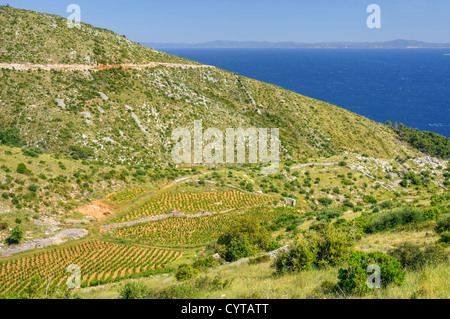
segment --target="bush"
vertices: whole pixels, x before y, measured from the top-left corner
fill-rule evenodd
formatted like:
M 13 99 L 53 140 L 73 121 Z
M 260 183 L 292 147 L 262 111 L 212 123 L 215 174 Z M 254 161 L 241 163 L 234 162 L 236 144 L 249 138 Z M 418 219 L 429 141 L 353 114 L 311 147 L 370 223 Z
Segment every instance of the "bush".
M 272 251 L 279 249 L 281 246 L 277 241 L 271 240 L 273 241 L 270 241 L 265 250 L 269 252 Z
M 277 257 L 273 265 L 276 269 L 276 273 L 282 273 L 307 270 L 312 266 L 323 267 L 334 266 L 346 261 L 353 251 L 354 243 L 352 239 L 352 235 L 348 232 L 336 228 L 332 225 L 328 225 L 306 237 L 304 241 L 297 241 L 286 251 L 280 253 Z
M 450 244 L 450 232 L 443 232 L 442 234 L 441 232 L 441 237 L 438 242 L 439 243 L 441 243 Z
M 253 216 L 247 215 L 242 217 L 231 225 L 219 238 L 217 242 L 220 245 L 225 247 L 218 252 L 223 256 L 226 261 L 232 261 L 251 256 L 259 250 L 263 250 L 267 248 L 270 238 L 268 231 L 260 225 L 259 220 Z
M 143 284 L 132 282 L 128 282 L 130 283 L 127 283 L 121 288 L 119 292 L 121 299 L 143 299 L 147 293 L 146 287 L 142 285 Z
M 310 234 L 307 238 L 310 248 L 316 256 L 315 264 L 319 267 L 335 266 L 348 260 L 349 255 L 353 252 L 354 244 L 351 233 L 337 228 L 330 224 L 319 230 Z
M 450 230 L 450 215 L 445 215 L 437 221 L 436 227 L 435 230 L 438 233 L 449 232 Z
M 198 269 L 200 270 L 214 267 L 218 265 L 219 265 L 219 261 L 215 258 L 211 256 L 208 257 L 195 260 L 193 264 L 193 268 Z
M 199 270 L 193 268 L 191 265 L 184 264 L 179 266 L 175 274 L 175 276 L 178 281 L 182 281 L 189 280 L 195 277 L 199 272 Z
M 391 229 L 393 229 L 398 226 L 405 225 L 411 223 L 419 223 L 425 220 L 424 214 L 418 209 L 413 208 L 409 207 L 403 207 L 390 212 L 376 215 L 372 220 L 370 220 L 366 228 L 366 233 L 373 233 Z
M 19 164 L 18 165 L 16 171 L 17 173 L 27 175 L 31 175 L 31 171 L 28 169 L 27 168 L 25 164 L 21 163 Z
M 332 219 L 337 218 L 342 216 L 342 212 L 340 210 L 336 209 L 324 209 L 320 211 L 319 212 L 317 216 L 317 220 L 328 219 Z
M 24 231 L 22 227 L 20 225 L 16 225 L 18 226 L 15 226 L 9 238 L 6 239 L 6 242 L 11 245 L 15 244 L 19 244 L 21 240 L 22 240 L 24 235 Z
M 377 201 L 374 197 L 370 195 L 367 195 L 363 197 L 363 201 L 366 203 L 371 204 L 376 204 L 377 202 Z
M 348 264 L 348 268 L 339 270 L 338 280 L 339 278 L 338 286 L 344 293 L 353 294 L 362 294 L 371 290 L 371 289 L 368 285 L 368 280 L 371 275 L 368 271 L 369 266 L 373 264 L 380 266 L 381 288 L 385 288 L 392 284 L 401 286 L 404 282 L 405 274 L 401 268 L 401 264 L 395 258 L 380 252 L 374 252 L 367 254 L 360 252 L 354 252 L 350 257 Z
M 403 243 L 398 247 L 389 251 L 388 254 L 398 260 L 403 268 L 407 270 L 415 270 L 422 269 L 424 266 L 436 264 L 447 261 L 448 255 L 442 248 L 434 246 L 430 246 L 423 249 L 418 245 L 410 243 Z
M 332 199 L 327 197 L 322 197 L 324 198 L 320 198 L 319 197 L 318 202 L 324 206 L 328 206 L 332 204 L 333 202 L 333 200 Z
M 8 227 L 8 223 L 6 222 L 0 222 L 0 230 L 6 230 Z
M 441 211 L 436 207 L 430 207 L 424 211 L 424 215 L 425 219 L 430 220 L 434 220 L 438 219 L 441 215 Z
M 282 274 L 290 272 L 298 272 L 303 271 L 308 269 L 312 266 L 316 259 L 315 253 L 311 249 L 306 241 L 299 241 L 293 245 L 286 251 L 280 252 L 277 257 L 273 265 L 277 273 Z
M 91 148 L 86 146 L 82 146 L 74 145 L 69 147 L 71 157 L 75 159 L 87 159 L 94 156 L 94 150 Z

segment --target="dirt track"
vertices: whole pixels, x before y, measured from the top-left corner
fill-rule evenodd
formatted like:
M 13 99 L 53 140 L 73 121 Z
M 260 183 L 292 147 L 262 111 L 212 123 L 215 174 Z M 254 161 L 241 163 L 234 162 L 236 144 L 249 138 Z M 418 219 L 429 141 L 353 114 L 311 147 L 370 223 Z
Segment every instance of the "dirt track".
M 97 71 L 101 70 L 114 68 L 135 69 L 139 70 L 158 67 L 156 66 L 161 66 L 173 68 L 191 69 L 210 68 L 214 68 L 214 66 L 206 65 L 200 65 L 172 63 L 154 62 L 150 62 L 152 63 L 139 65 L 137 64 L 104 65 L 101 64 L 97 65 L 68 64 L 34 64 L 26 63 L 28 64 L 8 63 L 0 63 L 0 69 L 6 69 L 22 71 L 33 70 L 39 70 L 39 69 L 48 71 L 52 70 L 63 71 Z

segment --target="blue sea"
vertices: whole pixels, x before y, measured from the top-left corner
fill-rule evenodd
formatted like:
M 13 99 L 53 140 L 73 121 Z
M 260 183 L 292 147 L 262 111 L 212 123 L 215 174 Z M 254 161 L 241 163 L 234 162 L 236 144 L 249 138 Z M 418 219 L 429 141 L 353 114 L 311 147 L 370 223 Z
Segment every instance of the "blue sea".
M 277 85 L 295 92 L 339 106 L 384 124 L 388 120 L 423 130 L 435 132 L 450 137 L 450 49 L 168 49 L 163 51 L 193 60 L 208 64 L 252 78 Z

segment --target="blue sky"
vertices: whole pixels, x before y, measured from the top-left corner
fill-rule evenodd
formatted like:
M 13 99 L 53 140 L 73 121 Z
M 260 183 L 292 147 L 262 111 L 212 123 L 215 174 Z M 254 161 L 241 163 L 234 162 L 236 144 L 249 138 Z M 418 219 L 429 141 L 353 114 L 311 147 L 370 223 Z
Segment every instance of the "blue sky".
M 66 7 L 70 4 L 78 4 L 81 9 L 81 20 L 96 26 L 106 28 L 125 35 L 132 40 L 140 42 L 177 42 L 196 43 L 217 40 L 256 41 L 286 41 L 307 42 L 340 41 L 371 42 L 398 39 L 418 40 L 430 42 L 450 42 L 450 0 L 269 0 L 131 0 L 127 1 L 109 0 L 0 0 L 0 4 L 8 3 L 15 7 L 56 14 L 67 17 Z M 369 15 L 366 11 L 367 6 L 373 3 L 381 6 L 381 29 L 369 29 L 365 23 Z

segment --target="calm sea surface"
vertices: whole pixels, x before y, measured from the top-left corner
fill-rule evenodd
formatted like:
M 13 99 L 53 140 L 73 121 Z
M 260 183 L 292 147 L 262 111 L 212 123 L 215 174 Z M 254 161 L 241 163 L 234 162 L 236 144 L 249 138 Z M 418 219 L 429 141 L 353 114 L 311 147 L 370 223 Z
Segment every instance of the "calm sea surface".
M 368 49 L 215 49 L 168 49 L 163 51 L 179 56 L 194 60 L 266 82 L 271 83 L 304 95 L 328 102 L 382 123 L 389 121 L 402 123 L 411 127 L 434 132 L 450 137 L 450 49 L 444 49 Z

